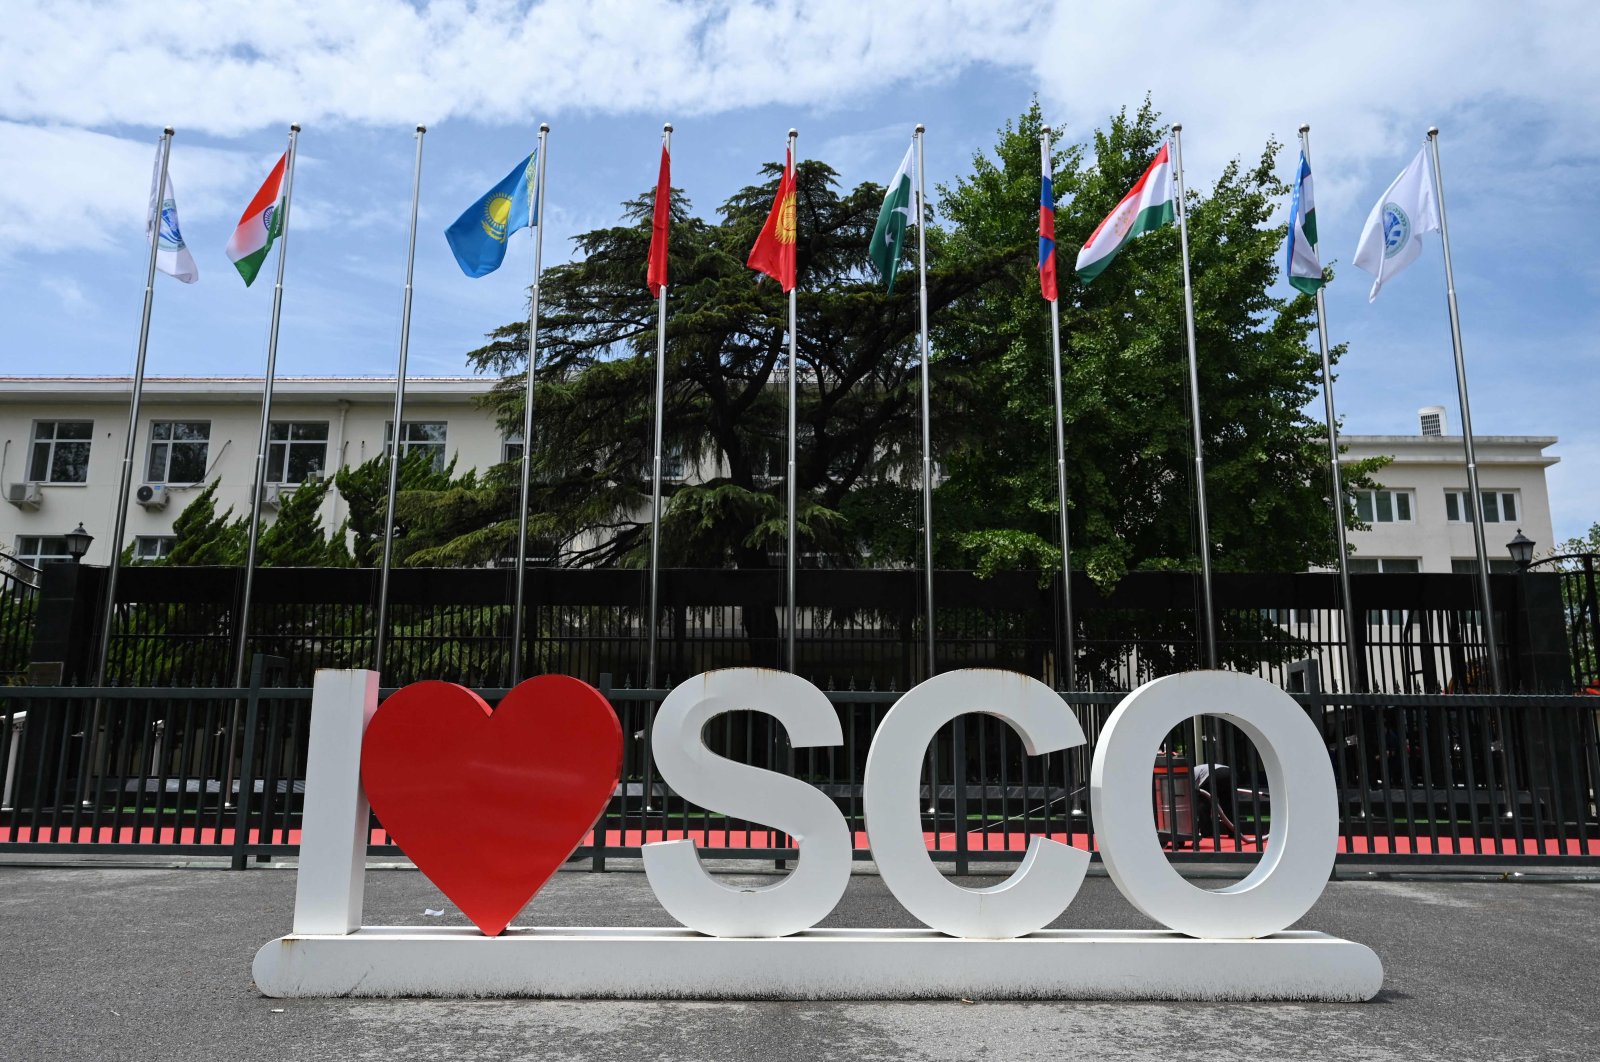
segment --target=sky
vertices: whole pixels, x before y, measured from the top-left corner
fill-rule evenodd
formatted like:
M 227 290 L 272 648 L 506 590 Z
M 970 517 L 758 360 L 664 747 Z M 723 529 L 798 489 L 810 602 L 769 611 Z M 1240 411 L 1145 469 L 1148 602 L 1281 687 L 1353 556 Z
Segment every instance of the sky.
M 845 187 L 890 178 L 916 122 L 925 123 L 928 186 L 960 177 L 1034 95 L 1067 140 L 1085 139 L 1109 114 L 1149 97 L 1167 120 L 1182 122 L 1186 183 L 1203 191 L 1232 157 L 1252 159 L 1275 137 L 1286 180 L 1296 164 L 1296 128 L 1310 122 L 1322 258 L 1340 271 L 1326 298 L 1331 339 L 1351 345 L 1334 387 L 1347 433 L 1416 434 L 1419 407 L 1445 405 L 1450 431 L 1460 432 L 1442 256 L 1432 235 L 1421 259 L 1368 303 L 1369 277 L 1348 265 L 1369 209 L 1437 124 L 1475 434 L 1559 436 L 1548 477 L 1557 539 L 1578 536 L 1600 518 L 1600 290 L 1597 123 L 1600 118 L 1600 5 L 1578 2 L 1337 3 L 1006 3 L 952 0 L 878 6 L 840 0 L 647 0 L 250 2 L 10 0 L 0 41 L 0 374 L 128 375 L 134 367 L 147 253 L 142 234 L 156 141 L 163 124 L 175 127 L 170 174 L 184 233 L 202 276 L 192 287 L 158 276 L 148 360 L 150 375 L 260 375 L 266 354 L 272 266 L 247 290 L 222 252 L 239 215 L 284 148 L 290 122 L 301 123 L 277 369 L 283 375 L 392 375 L 398 348 L 416 124 L 426 124 L 410 352 L 412 375 L 460 375 L 487 330 L 521 316 L 533 258 L 522 240 L 496 274 L 469 281 L 453 262 L 441 231 L 533 146 L 539 122 L 550 122 L 544 263 L 572 258 L 574 234 L 618 222 L 621 202 L 653 186 L 662 121 L 674 122 L 673 179 L 704 216 L 781 156 L 787 129 L 799 128 L 799 154 L 831 163 Z

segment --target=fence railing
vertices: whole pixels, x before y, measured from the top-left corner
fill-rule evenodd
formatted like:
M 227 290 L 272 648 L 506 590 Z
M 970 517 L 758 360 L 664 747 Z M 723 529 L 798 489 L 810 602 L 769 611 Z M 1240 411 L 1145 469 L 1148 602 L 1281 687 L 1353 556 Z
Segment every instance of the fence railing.
M 0 688 L 0 765 L 5 765 L 0 851 L 181 853 L 224 856 L 241 868 L 252 858 L 293 853 L 298 845 L 311 690 L 257 685 L 240 689 Z M 1367 695 L 1308 693 L 1296 698 L 1319 727 L 1334 767 L 1340 816 L 1340 858 L 1346 861 L 1600 862 L 1600 698 L 1575 696 Z M 1090 740 L 1085 747 L 1030 758 L 1011 728 L 989 715 L 968 715 L 942 729 L 925 754 L 921 798 L 928 851 L 962 870 L 975 861 L 1019 859 L 1032 837 L 1049 837 L 1094 851 L 1096 839 L 1087 786 L 1092 749 L 1120 693 L 1063 693 Z M 1151 816 L 1174 860 L 1254 860 L 1271 841 L 1272 797 L 1254 749 L 1240 732 L 1208 716 L 1198 747 L 1184 726 L 1151 756 Z M 602 867 L 607 858 L 633 856 L 649 841 L 689 837 L 714 856 L 781 860 L 794 857 L 791 840 L 763 825 L 690 807 L 655 774 L 649 744 L 654 715 L 665 692 L 606 687 L 625 735 L 621 784 L 577 856 Z M 877 725 L 898 694 L 849 690 L 827 693 L 840 715 L 843 745 L 794 750 L 771 717 L 746 711 L 721 715 L 706 729 L 706 742 L 718 754 L 804 780 L 832 798 L 851 826 L 858 856 L 869 857 L 860 791 L 866 754 Z M 372 853 L 399 856 L 376 820 L 372 823 Z M 493 704 L 504 690 L 481 690 Z
M 0 685 L 19 682 L 27 672 L 35 629 L 40 569 L 0 551 Z
M 1474 577 L 1442 574 L 1354 575 L 1357 629 L 1346 631 L 1336 575 L 1305 573 L 1285 575 L 1218 574 L 1215 587 L 1223 664 L 1285 685 L 1292 670 L 1314 662 L 1324 689 L 1415 693 L 1485 691 L 1490 672 Z M 799 581 L 796 672 L 824 688 L 904 690 L 928 673 L 921 575 L 913 571 L 805 571 Z M 231 682 L 238 634 L 239 569 L 132 567 L 120 579 L 106 679 L 113 685 L 221 687 Z M 499 570 L 406 569 L 394 572 L 384 681 L 396 685 L 428 677 L 490 687 L 510 680 L 510 574 Z M 642 685 L 647 644 L 646 577 L 640 570 L 530 570 L 522 673 L 564 673 L 595 683 L 602 673 Z M 1197 577 L 1184 573 L 1135 572 L 1104 593 L 1083 577 L 1074 581 L 1078 684 L 1085 690 L 1117 690 L 1200 665 Z M 720 666 L 778 666 L 784 641 L 783 575 L 779 570 L 670 570 L 662 573 L 658 631 L 662 684 Z M 248 630 L 249 652 L 284 658 L 288 685 L 308 685 L 316 668 L 374 666 L 377 573 L 359 569 L 262 569 L 258 574 Z M 936 572 L 936 670 L 968 666 L 1005 667 L 1059 686 L 1063 636 L 1058 582 L 1036 572 L 1012 572 L 981 579 L 971 572 Z M 1503 668 L 1519 691 L 1559 693 L 1573 688 L 1557 575 L 1492 576 Z M 35 642 L 35 658 L 81 661 L 64 667 L 67 685 L 91 675 L 102 590 L 99 569 L 63 566 L 45 576 L 74 580 L 70 593 L 48 593 L 43 607 L 77 610 L 47 624 L 61 636 Z M 1346 675 L 1346 645 L 1352 647 L 1360 675 Z

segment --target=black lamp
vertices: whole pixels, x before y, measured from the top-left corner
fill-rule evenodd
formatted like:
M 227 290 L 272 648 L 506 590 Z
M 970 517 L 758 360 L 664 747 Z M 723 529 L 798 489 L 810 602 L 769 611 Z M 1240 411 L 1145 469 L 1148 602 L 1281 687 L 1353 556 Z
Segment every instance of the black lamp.
M 1516 565 L 1519 571 L 1528 568 L 1532 561 L 1536 542 L 1524 536 L 1520 528 L 1516 532 L 1515 536 L 1506 546 L 1511 558 Z
M 75 564 L 80 562 L 89 549 L 94 537 L 88 533 L 81 522 L 76 528 L 64 536 L 67 551 Z

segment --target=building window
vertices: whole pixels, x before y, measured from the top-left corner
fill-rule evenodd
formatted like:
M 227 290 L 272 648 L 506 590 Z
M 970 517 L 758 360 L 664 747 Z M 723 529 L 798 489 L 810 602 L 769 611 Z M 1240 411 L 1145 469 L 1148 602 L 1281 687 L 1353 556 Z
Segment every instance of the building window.
M 93 421 L 35 421 L 28 480 L 33 482 L 82 484 L 87 482 Z
M 1514 522 L 1520 519 L 1517 491 L 1482 491 L 1480 495 L 1482 503 L 1482 516 L 1485 523 Z M 1467 507 L 1468 491 L 1445 491 L 1447 518 L 1449 522 L 1470 522 L 1470 513 Z
M 1477 558 L 1454 558 L 1451 562 L 1451 569 L 1453 574 L 1477 574 L 1479 570 Z M 1490 557 L 1489 562 L 1491 574 L 1517 574 L 1519 570 L 1514 562 L 1508 558 L 1498 558 Z
M 65 536 L 17 536 L 15 554 L 18 560 L 35 567 L 40 567 L 46 562 L 68 561 L 72 559 L 68 551 Z
M 205 421 L 152 421 L 145 481 L 155 483 L 198 483 L 204 480 L 208 455 L 210 422 Z
M 1412 495 L 1410 491 L 1400 490 L 1356 490 L 1355 495 L 1357 516 L 1364 524 L 1380 523 L 1412 522 Z
M 504 437 L 502 443 L 502 463 L 518 462 L 522 459 L 524 446 L 521 432 L 517 432 Z
M 167 558 L 171 553 L 176 540 L 174 536 L 136 536 L 134 543 L 134 558 L 136 562 L 149 563 Z
M 321 476 L 326 467 L 329 422 L 273 422 L 270 427 L 266 482 L 278 484 L 298 484 Z
M 402 460 L 414 452 L 420 451 L 430 454 L 432 470 L 442 471 L 446 464 L 447 422 L 409 422 L 403 422 L 400 444 L 400 456 Z M 393 442 L 393 423 L 386 424 L 385 443 L 385 453 Z
M 1349 558 L 1348 571 L 1352 574 L 1414 574 L 1420 572 L 1420 560 L 1411 558 Z M 1399 610 L 1372 610 L 1367 612 L 1367 623 L 1372 626 L 1404 626 L 1406 622 L 1406 612 Z

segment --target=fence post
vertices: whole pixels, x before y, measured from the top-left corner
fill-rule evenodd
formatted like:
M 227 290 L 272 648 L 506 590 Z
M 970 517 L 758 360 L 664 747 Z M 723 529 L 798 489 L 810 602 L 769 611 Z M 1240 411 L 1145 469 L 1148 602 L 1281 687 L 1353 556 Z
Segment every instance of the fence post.
M 250 848 L 248 841 L 248 826 L 256 777 L 255 763 L 261 687 L 269 658 L 259 654 L 252 660 L 246 704 L 242 752 L 237 781 L 239 788 L 235 811 L 235 834 L 232 847 L 231 870 L 246 870 Z
M 103 591 L 105 570 L 96 566 L 59 562 L 44 564 L 41 571 L 33 638 L 29 656 L 30 665 L 48 663 L 61 665 L 59 685 L 85 684 L 91 680 L 98 640 L 97 623 L 100 596 Z
M 591 859 L 591 871 L 598 872 L 605 872 L 606 823 L 610 809 L 610 800 L 594 825 L 592 836 Z M 618 706 L 612 701 L 613 677 L 610 672 L 602 672 L 599 677 L 598 690 L 612 706 L 615 713 Z M 626 800 L 627 780 L 625 774 L 619 781 L 621 797 L 625 806 Z M 627 728 L 623 726 L 624 742 L 629 739 Z M 622 714 L 618 711 L 619 723 Z

